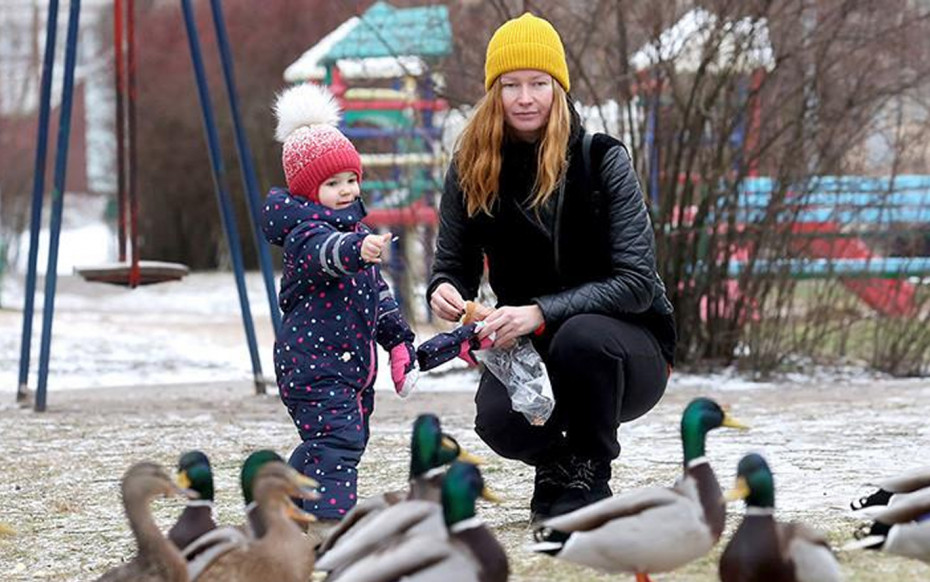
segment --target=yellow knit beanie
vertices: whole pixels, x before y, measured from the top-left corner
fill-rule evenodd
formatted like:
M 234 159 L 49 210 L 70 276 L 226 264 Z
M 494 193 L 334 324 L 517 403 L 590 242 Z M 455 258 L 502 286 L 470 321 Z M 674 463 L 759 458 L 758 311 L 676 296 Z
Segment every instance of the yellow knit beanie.
M 570 88 L 569 74 L 563 46 L 559 34 L 550 23 L 527 12 L 518 18 L 507 21 L 496 30 L 487 47 L 485 70 L 485 82 L 486 90 L 490 89 L 494 82 L 500 75 L 511 71 L 527 69 L 538 70 L 548 73 L 568 92 Z

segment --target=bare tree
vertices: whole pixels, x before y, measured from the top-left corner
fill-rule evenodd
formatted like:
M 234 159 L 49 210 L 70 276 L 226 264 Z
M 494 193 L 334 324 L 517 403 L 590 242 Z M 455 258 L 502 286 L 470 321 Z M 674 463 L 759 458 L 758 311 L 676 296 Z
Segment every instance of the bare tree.
M 620 114 L 603 125 L 627 140 L 652 208 L 659 249 L 660 269 L 678 313 L 681 361 L 730 363 L 738 359 L 763 372 L 802 357 L 844 357 L 854 351 L 853 327 L 879 315 L 852 295 L 872 283 L 828 274 L 816 280 L 800 280 L 797 265 L 839 251 L 856 240 L 882 254 L 898 230 L 860 220 L 811 231 L 810 209 L 823 177 L 859 174 L 882 176 L 925 171 L 930 52 L 925 32 L 930 10 L 925 4 L 897 0 L 885 3 L 838 0 L 742 1 L 733 0 L 683 1 L 508 2 L 501 0 L 480 8 L 469 3 L 470 24 L 491 20 L 485 31 L 470 31 L 457 59 L 474 65 L 456 78 L 480 78 L 484 40 L 504 18 L 515 16 L 524 5 L 553 22 L 564 38 L 573 84 L 572 97 L 595 106 L 595 118 L 607 116 L 604 105 L 616 100 Z M 768 178 L 771 191 L 749 206 L 746 187 Z M 922 342 L 909 337 L 908 347 L 922 355 L 897 358 L 925 364 L 929 356 Z M 906 100 L 895 132 L 894 106 Z M 884 140 L 884 162 L 874 152 L 876 140 Z M 927 311 L 915 300 L 909 320 Z M 849 216 L 854 209 L 835 206 L 836 216 Z M 889 289 L 902 289 L 908 282 L 898 280 Z M 896 326 L 905 322 L 899 315 L 889 316 Z M 891 344 L 875 339 L 874 346 Z

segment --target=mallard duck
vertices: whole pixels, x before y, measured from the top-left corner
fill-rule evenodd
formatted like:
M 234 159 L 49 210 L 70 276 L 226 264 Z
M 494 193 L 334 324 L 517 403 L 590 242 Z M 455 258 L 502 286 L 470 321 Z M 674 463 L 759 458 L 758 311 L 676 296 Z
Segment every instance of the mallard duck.
M 254 483 L 260 469 L 266 464 L 272 462 L 285 462 L 279 455 L 271 450 L 263 449 L 251 453 L 243 463 L 240 473 L 240 484 L 245 505 L 246 521 L 243 529 L 250 538 L 260 538 L 264 535 L 265 527 L 262 521 L 261 512 L 258 511 L 254 495 Z
M 872 507 L 881 507 L 889 505 L 902 496 L 930 486 L 930 466 L 924 466 L 909 471 L 897 476 L 884 480 L 877 484 L 877 490 L 850 503 L 850 507 L 857 511 Z
M 184 555 L 187 547 L 194 541 L 208 532 L 218 528 L 213 516 L 214 502 L 214 491 L 213 476 L 209 460 L 203 452 L 194 450 L 182 454 L 178 462 L 178 469 L 177 480 L 181 487 L 193 490 L 198 494 L 198 498 L 190 500 L 174 525 L 168 532 L 168 537 Z
M 318 559 L 338 543 L 349 532 L 361 527 L 377 513 L 404 500 L 412 500 L 416 499 L 440 503 L 440 489 L 444 472 L 443 467 L 457 458 L 478 464 L 480 460 L 462 449 L 454 439 L 442 432 L 440 421 L 436 415 L 424 414 L 417 417 L 413 425 L 411 440 L 411 457 L 408 492 L 393 491 L 361 500 L 328 534 L 318 548 Z
M 200 450 L 183 453 L 178 462 L 178 481 L 180 485 L 198 493 L 199 498 L 188 502 L 187 506 L 169 532 L 168 537 L 180 550 L 187 563 L 189 579 L 194 580 L 217 559 L 227 552 L 247 544 L 249 538 L 242 529 L 228 526 L 218 527 L 213 516 L 214 487 L 212 470 L 207 456 Z
M 257 582 L 271 580 L 278 582 L 306 582 L 313 573 L 314 555 L 303 532 L 294 520 L 306 519 L 312 521 L 313 517 L 299 509 L 293 502 L 291 498 L 317 498 L 316 494 L 307 488 L 316 488 L 317 483 L 282 462 L 267 462 L 262 465 L 254 480 L 254 497 L 266 531 L 261 538 L 250 541 L 247 546 L 234 549 L 217 558 L 197 579 L 203 582 Z
M 259 450 L 249 455 L 243 464 L 240 476 L 242 490 L 246 505 L 246 523 L 238 527 L 226 526 L 210 529 L 188 543 L 182 551 L 187 563 L 189 578 L 194 581 L 217 560 L 230 551 L 246 547 L 251 540 L 261 537 L 265 531 L 258 505 L 254 499 L 254 481 L 260 469 L 269 462 L 283 462 L 282 458 L 272 450 Z M 202 465 L 192 470 L 200 482 L 204 480 L 202 462 L 197 462 L 197 456 L 193 455 L 187 459 L 193 466 Z M 182 483 L 192 476 L 179 476 Z M 212 498 L 212 474 L 210 492 Z M 195 525 L 203 522 L 198 520 Z
M 452 581 L 503 582 L 509 578 L 509 567 L 506 554 L 494 536 L 476 515 L 475 502 L 479 496 L 497 503 L 497 498 L 485 485 L 478 468 L 470 463 L 455 461 L 444 476 L 441 494 L 444 521 L 449 533 L 447 540 L 427 535 L 409 536 L 361 559 L 331 578 L 340 582 L 384 582 L 402 579 L 411 582 L 448 582 Z
M 930 563 L 930 487 L 910 494 L 874 514 L 875 521 L 863 530 L 861 539 L 846 545 L 842 549 L 870 549 L 915 559 Z
M 684 452 L 684 474 L 671 488 L 649 487 L 610 497 L 570 513 L 546 520 L 536 527 L 537 543 L 531 546 L 532 550 L 608 572 L 634 572 L 638 581 L 649 581 L 648 573 L 670 571 L 706 554 L 718 540 L 724 528 L 725 506 L 721 490 L 715 475 L 705 455 L 706 434 L 720 426 L 746 429 L 715 402 L 707 398 L 696 398 L 684 409 L 681 422 L 681 436 Z
M 181 490 L 171 479 L 159 465 L 148 462 L 141 462 L 130 467 L 122 478 L 121 488 L 124 508 L 136 541 L 137 553 L 130 562 L 110 570 L 97 580 L 101 582 L 130 581 L 144 581 L 185 582 L 189 580 L 185 561 L 176 547 L 164 536 L 154 520 L 149 505 L 153 499 L 160 496 L 179 495 L 195 496 L 195 493 Z
M 817 532 L 800 523 L 779 523 L 774 518 L 774 501 L 775 489 L 772 473 L 764 458 L 757 454 L 748 454 L 738 463 L 736 487 L 727 494 L 727 500 L 746 499 L 746 511 L 742 522 L 727 545 L 719 563 L 719 574 L 721 582 L 837 582 L 842 580 L 840 569 L 826 539 Z

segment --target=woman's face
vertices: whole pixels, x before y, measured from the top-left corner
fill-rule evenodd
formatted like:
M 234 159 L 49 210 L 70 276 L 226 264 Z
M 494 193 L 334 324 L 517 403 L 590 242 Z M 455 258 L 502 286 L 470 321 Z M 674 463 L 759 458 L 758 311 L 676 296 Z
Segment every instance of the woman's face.
M 541 137 L 544 128 L 548 122 L 553 101 L 553 78 L 547 73 L 535 70 L 520 70 L 505 73 L 499 78 L 505 121 L 519 139 L 526 141 L 535 141 Z

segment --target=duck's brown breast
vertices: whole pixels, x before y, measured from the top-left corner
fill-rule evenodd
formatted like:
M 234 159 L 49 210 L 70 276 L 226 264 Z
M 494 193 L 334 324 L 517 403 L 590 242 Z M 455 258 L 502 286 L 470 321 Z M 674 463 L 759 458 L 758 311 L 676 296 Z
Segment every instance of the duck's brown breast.
M 774 519 L 770 516 L 754 516 L 746 515 L 724 552 L 719 563 L 719 573 L 721 582 L 797 582 L 794 572 L 793 564 L 782 555 Z

